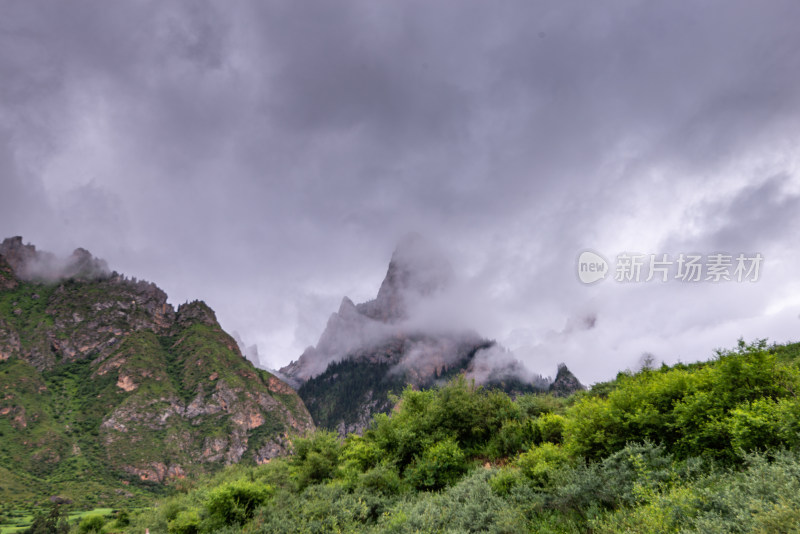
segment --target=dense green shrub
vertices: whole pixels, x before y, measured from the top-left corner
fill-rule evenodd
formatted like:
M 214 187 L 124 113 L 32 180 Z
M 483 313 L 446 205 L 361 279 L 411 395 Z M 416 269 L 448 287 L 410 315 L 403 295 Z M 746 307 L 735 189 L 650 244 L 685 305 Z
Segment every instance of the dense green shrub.
M 740 472 L 726 472 L 708 475 L 693 482 L 674 486 L 663 492 L 654 494 L 650 500 L 637 507 L 625 507 L 607 516 L 592 522 L 593 531 L 601 533 L 630 532 L 635 533 L 670 532 L 689 532 L 718 533 L 741 532 L 782 533 L 797 532 L 800 524 L 800 459 L 797 454 L 777 453 L 773 459 L 762 456 L 749 456 L 746 460 L 746 469 Z
M 570 400 L 563 397 L 556 397 L 550 394 L 527 394 L 519 396 L 516 401 L 521 417 L 532 418 L 536 418 L 542 415 L 550 413 L 562 414 Z
M 547 442 L 531 448 L 528 452 L 521 453 L 514 463 L 520 469 L 521 473 L 529 479 L 534 486 L 538 486 L 545 487 L 552 480 L 556 472 L 568 466 L 572 463 L 572 459 L 564 449 L 551 443 Z
M 513 488 L 525 482 L 524 481 L 519 469 L 500 469 L 494 473 L 488 482 L 493 491 L 497 494 L 504 497 L 509 495 Z
M 88 515 L 81 520 L 78 526 L 78 532 L 81 534 L 101 533 L 106 522 L 103 516 L 99 515 Z
M 374 494 L 391 496 L 399 494 L 404 491 L 405 485 L 396 469 L 386 465 L 380 465 L 361 474 L 358 479 L 358 486 Z
M 256 508 L 267 501 L 273 492 L 271 487 L 248 481 L 242 480 L 237 482 L 227 483 L 210 490 L 206 503 L 206 510 L 211 524 L 215 526 L 228 525 L 241 525 L 251 518 Z M 179 513 L 173 521 L 177 521 L 182 517 Z
M 355 434 L 348 436 L 341 451 L 341 468 L 345 476 L 356 476 L 378 465 L 381 461 L 385 460 L 385 453 L 374 440 L 368 440 Z
M 567 411 L 564 430 L 566 444 L 571 453 L 598 459 L 621 449 L 628 442 L 646 439 L 664 444 L 679 457 L 708 456 L 729 462 L 737 457 L 732 431 L 738 431 L 741 439 L 747 442 L 745 416 L 739 413 L 739 427 L 732 427 L 728 419 L 734 410 L 761 399 L 777 399 L 795 395 L 800 389 L 797 370 L 791 364 L 778 362 L 776 356 L 765 348 L 764 342 L 746 345 L 742 341 L 736 351 L 718 352 L 717 359 L 706 365 L 693 368 L 680 367 L 645 370 L 635 375 L 621 375 L 617 380 L 617 385 L 606 398 L 586 396 Z M 789 433 L 778 432 L 773 444 L 788 445 Z
M 293 443 L 293 455 L 290 460 L 290 468 L 293 478 L 301 490 L 310 484 L 322 482 L 332 477 L 337 469 L 342 446 L 336 434 L 328 431 L 317 431 L 306 437 L 297 437 Z
M 457 481 L 467 470 L 466 456 L 452 438 L 434 444 L 425 450 L 412 464 L 406 471 L 406 476 L 412 486 L 420 490 L 435 490 L 440 489 Z
M 120 510 L 115 517 L 114 524 L 116 528 L 123 528 L 129 526 L 131 521 L 130 518 L 130 514 L 125 510 Z
M 732 411 L 727 424 L 733 447 L 738 450 L 746 451 L 766 450 L 784 447 L 797 447 L 800 443 L 800 401 L 796 398 L 784 398 L 776 400 L 769 398 L 762 398 L 744 404 Z
M 466 381 L 464 377 L 459 377 L 437 390 L 416 391 L 409 388 L 404 391 L 397 411 L 390 417 L 386 415 L 376 415 L 372 428 L 365 433 L 365 439 L 374 442 L 385 455 L 402 471 L 434 443 L 453 439 L 468 456 L 484 452 L 488 442 L 502 427 L 507 420 L 519 418 L 519 409 L 507 395 L 500 391 L 484 389 Z
M 528 531 L 525 517 L 491 490 L 488 481 L 491 476 L 490 470 L 478 469 L 462 479 L 459 483 L 440 493 L 424 494 L 424 498 L 401 502 L 384 515 L 375 532 L 383 532 L 395 534 L 408 534 L 426 532 L 466 533 L 504 533 L 513 534 Z
M 267 534 L 298 534 L 340 532 L 363 532 L 381 516 L 387 503 L 386 499 L 378 495 L 370 495 L 365 492 L 349 492 L 342 484 L 313 484 L 300 493 L 284 491 L 278 493 L 265 505 L 258 510 L 249 526 L 249 531 Z
M 536 420 L 536 426 L 538 430 L 538 436 L 541 442 L 548 442 L 556 444 L 562 443 L 564 428 L 564 417 L 557 414 L 549 413 L 541 416 Z
M 491 438 L 486 448 L 487 455 L 494 459 L 513 456 L 520 452 L 527 450 L 531 445 L 542 441 L 540 428 L 535 420 L 527 418 L 522 420 L 513 419 L 504 422 L 501 428 Z
M 201 531 L 201 519 L 199 511 L 193 508 L 193 509 L 181 511 L 176 514 L 174 519 L 168 522 L 168 532 L 171 534 L 199 534 Z

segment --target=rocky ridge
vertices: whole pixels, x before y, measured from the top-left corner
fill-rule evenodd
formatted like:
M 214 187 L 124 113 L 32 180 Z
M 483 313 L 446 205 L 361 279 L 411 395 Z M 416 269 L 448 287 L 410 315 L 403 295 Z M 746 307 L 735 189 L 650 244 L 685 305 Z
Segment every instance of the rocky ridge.
M 173 307 L 157 285 L 119 275 L 81 248 L 64 261 L 23 244 L 21 238 L 11 238 L 0 244 L 0 421 L 4 446 L 0 454 L 0 466 L 35 478 L 42 487 L 53 486 L 51 480 L 70 465 L 87 463 L 97 473 L 116 473 L 123 481 L 157 483 L 245 460 L 260 463 L 288 451 L 288 435 L 313 429 L 311 417 L 295 391 L 272 374 L 256 368 L 242 355 L 235 340 L 222 330 L 212 309 L 200 300 Z

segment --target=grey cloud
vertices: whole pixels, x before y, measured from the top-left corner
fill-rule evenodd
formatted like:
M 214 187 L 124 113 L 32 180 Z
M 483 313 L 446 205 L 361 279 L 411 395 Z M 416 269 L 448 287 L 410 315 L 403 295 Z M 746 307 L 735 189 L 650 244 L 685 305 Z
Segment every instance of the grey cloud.
M 466 320 L 480 323 L 479 333 L 501 340 L 515 330 L 531 339 L 526 357 L 533 363 L 568 354 L 567 365 L 585 382 L 611 374 L 648 350 L 658 357 L 686 349 L 677 338 L 691 325 L 700 330 L 697 346 L 722 345 L 756 328 L 755 316 L 767 309 L 784 309 L 758 335 L 785 337 L 792 330 L 782 314 L 798 315 L 787 299 L 795 238 L 800 67 L 797 2 L 713 2 L 705 4 L 614 2 L 589 6 L 575 2 L 411 2 L 402 4 L 265 2 L 118 2 L 114 7 L 90 0 L 72 2 L 12 1 L 0 4 L 0 229 L 60 253 L 81 245 L 109 261 L 112 268 L 157 282 L 177 301 L 204 297 L 216 310 L 225 327 L 239 331 L 248 345 L 258 341 L 260 357 L 278 368 L 315 341 L 334 302 L 347 294 L 359 302 L 374 294 L 397 238 L 414 229 L 443 242 L 465 287 L 452 295 Z M 583 288 L 570 268 L 579 250 L 595 247 L 610 254 L 636 247 L 648 252 L 691 244 L 706 250 L 771 248 L 772 266 L 756 292 L 735 285 L 722 303 L 711 288 Z M 597 327 L 577 331 L 546 348 L 537 341 L 588 311 L 598 313 Z M 609 362 L 587 361 L 581 350 L 608 349 Z
M 710 207 L 705 213 L 709 220 L 702 226 L 713 228 L 717 226 L 716 231 L 707 239 L 714 250 L 736 252 L 760 252 L 769 246 L 770 252 L 773 246 L 788 247 L 797 244 L 798 237 L 796 230 L 800 221 L 800 194 L 784 190 L 792 180 L 787 174 L 767 178 L 763 183 L 746 187 L 739 191 L 727 204 Z

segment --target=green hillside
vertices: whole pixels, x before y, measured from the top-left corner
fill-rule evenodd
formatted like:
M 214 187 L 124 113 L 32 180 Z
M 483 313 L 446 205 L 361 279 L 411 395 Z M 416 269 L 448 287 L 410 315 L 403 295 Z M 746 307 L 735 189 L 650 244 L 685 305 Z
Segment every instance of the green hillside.
M 234 340 L 220 328 L 213 311 L 200 300 L 185 304 L 175 310 L 167 302 L 165 293 L 152 284 L 128 279 L 114 273 L 43 280 L 20 278 L 0 254 L 0 505 L 0 514 L 15 507 L 33 505 L 57 496 L 84 508 L 112 505 L 137 506 L 164 492 L 166 483 L 218 470 L 225 465 L 240 462 L 256 464 L 286 452 L 288 443 L 284 435 L 313 429 L 312 419 L 294 390 L 269 373 L 255 368 L 240 352 Z M 37 254 L 30 246 L 17 248 L 27 254 Z

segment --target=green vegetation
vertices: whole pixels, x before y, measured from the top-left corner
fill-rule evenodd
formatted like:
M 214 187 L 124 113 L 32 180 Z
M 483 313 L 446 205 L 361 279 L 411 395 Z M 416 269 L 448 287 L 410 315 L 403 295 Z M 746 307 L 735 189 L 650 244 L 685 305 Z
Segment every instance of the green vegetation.
M 411 342 L 425 341 L 423 336 L 410 336 L 405 342 L 393 339 L 380 346 L 358 351 L 349 357 L 330 363 L 324 372 L 305 381 L 297 391 L 319 428 L 338 431 L 341 424 L 348 426 L 369 421 L 371 415 L 390 412 L 395 403 L 395 397 L 403 391 L 407 384 L 412 383 L 422 388 L 429 388 L 458 376 L 468 367 L 478 351 L 492 346 L 494 342 L 484 341 L 480 342 L 464 341 L 458 349 L 459 356 L 446 367 L 438 368 L 429 376 L 419 374 L 416 370 L 403 370 L 398 364 Z M 500 379 L 491 379 L 491 388 L 518 394 L 544 391 L 542 384 L 527 383 L 515 378 L 507 377 Z
M 186 492 L 166 498 L 154 509 L 135 515 L 127 532 L 160 531 L 177 533 L 470 532 L 518 533 L 523 532 L 796 532 L 800 519 L 800 400 L 800 344 L 768 347 L 765 342 L 741 343 L 734 351 L 721 351 L 709 362 L 624 373 L 600 387 L 565 398 L 528 394 L 513 400 L 503 392 L 486 390 L 457 377 L 439 389 L 421 391 L 405 388 L 394 412 L 376 416 L 364 436 L 352 435 L 341 441 L 334 432 L 320 431 L 293 439 L 294 454 L 257 467 L 236 466 L 186 487 Z
M 35 534 L 49 534 L 61 532 L 65 534 L 71 531 L 76 531 L 82 534 L 90 532 L 102 532 L 104 527 L 109 528 L 122 529 L 130 524 L 128 511 L 122 510 L 113 510 L 109 508 L 98 508 L 86 511 L 70 511 L 71 505 L 57 502 L 43 508 L 38 508 L 32 512 L 19 510 L 10 510 L 0 517 L 0 534 L 7 534 L 20 532 Z

